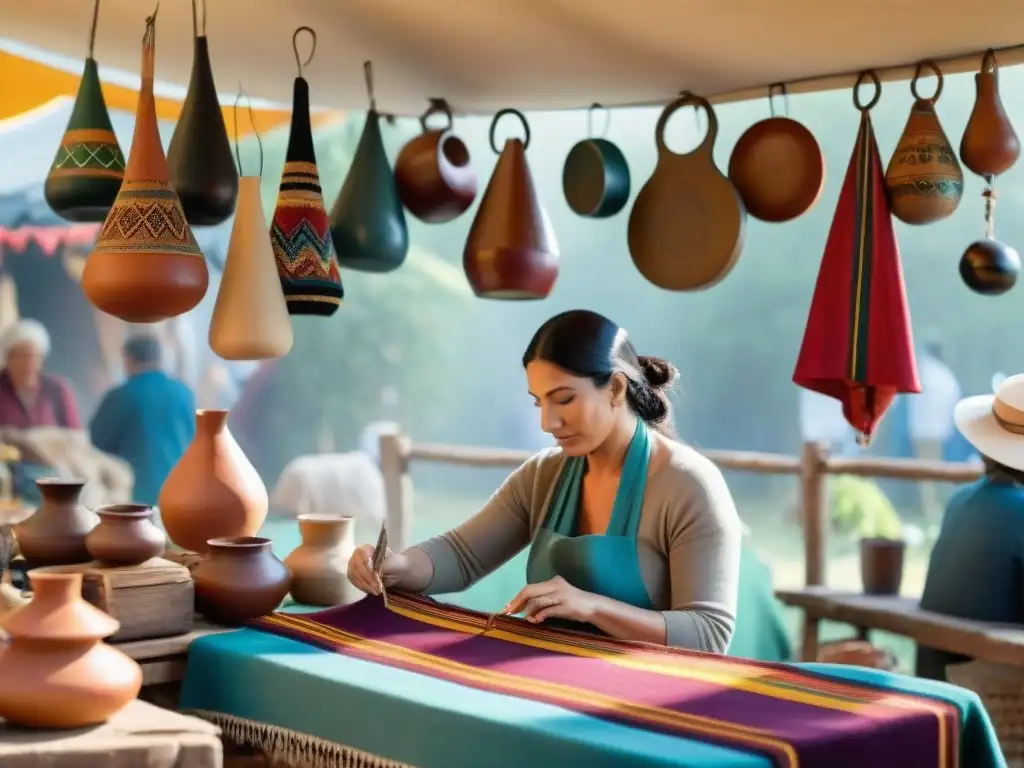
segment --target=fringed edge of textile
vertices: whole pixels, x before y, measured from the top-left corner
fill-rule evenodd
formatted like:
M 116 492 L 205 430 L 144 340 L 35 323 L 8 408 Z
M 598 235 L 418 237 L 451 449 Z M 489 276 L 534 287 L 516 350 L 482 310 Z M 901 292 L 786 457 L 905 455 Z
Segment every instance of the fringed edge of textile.
M 187 709 L 186 713 L 208 721 L 219 727 L 226 738 L 236 744 L 261 750 L 272 760 L 297 768 L 414 768 L 409 765 L 377 756 L 325 739 L 289 729 L 246 719 L 222 713 L 198 709 Z

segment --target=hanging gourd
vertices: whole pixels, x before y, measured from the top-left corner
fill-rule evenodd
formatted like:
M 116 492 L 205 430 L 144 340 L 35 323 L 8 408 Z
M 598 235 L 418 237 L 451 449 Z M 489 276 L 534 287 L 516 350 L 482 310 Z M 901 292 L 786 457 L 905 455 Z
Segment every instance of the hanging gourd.
M 984 177 L 996 176 L 1009 170 L 1018 160 L 1021 150 L 1020 141 L 1003 106 L 998 85 L 998 64 L 993 50 L 989 48 L 984 55 L 980 71 L 975 75 L 976 89 L 976 100 L 962 138 L 959 154 L 964 165 L 974 173 Z
M 237 99 L 234 110 L 235 118 L 236 154 L 240 175 L 239 196 L 223 272 L 209 330 L 209 343 L 212 350 L 225 360 L 262 360 L 278 358 L 288 353 L 293 343 L 293 330 L 278 273 L 261 199 L 261 183 L 263 168 L 263 148 L 252 113 L 251 102 L 249 110 L 260 153 L 259 175 L 244 175 L 238 140 Z
M 1016 284 L 1021 268 L 1020 257 L 1016 250 L 994 238 L 995 177 L 1013 167 L 1019 157 L 1021 148 L 1019 139 L 1004 109 L 998 89 L 998 67 L 994 53 L 990 48 L 983 57 L 981 71 L 976 74 L 976 101 L 963 136 L 960 148 L 961 159 L 968 168 L 985 179 L 986 187 L 982 194 L 985 200 L 985 233 L 983 239 L 971 243 L 960 258 L 959 271 L 961 278 L 970 289 L 980 294 L 990 296 L 1004 294 Z
M 885 180 L 893 215 L 907 224 L 922 225 L 945 219 L 955 211 L 961 199 L 963 188 L 963 175 L 957 156 L 942 127 L 935 110 L 935 105 L 942 93 L 943 83 L 942 73 L 934 62 L 926 61 L 918 64 L 910 87 L 915 100 L 903 133 L 886 171 Z M 937 77 L 936 93 L 926 100 L 918 94 L 918 86 L 924 67 L 930 68 Z
M 94 53 L 100 1 L 96 0 L 90 33 L 88 54 L 71 116 L 44 185 L 44 196 L 51 209 L 63 219 L 74 222 L 103 222 L 119 192 L 124 175 L 125 161 L 111 122 L 102 91 Z
M 178 194 L 188 222 L 193 226 L 216 225 L 226 221 L 234 210 L 238 192 L 238 176 L 215 85 L 206 33 L 206 1 L 202 2 L 202 20 L 199 24 L 196 0 L 191 0 L 194 37 L 194 61 L 186 97 L 167 151 L 171 182 Z
M 503 109 L 496 114 L 490 126 L 490 145 L 497 155 L 495 129 L 501 118 L 507 115 L 517 116 L 524 127 L 524 138 L 507 138 L 483 197 L 468 236 L 463 255 L 464 270 L 474 292 L 478 297 L 496 299 L 543 299 L 549 294 L 558 276 L 559 249 L 553 229 L 536 192 L 525 154 L 530 141 L 530 129 L 524 115 L 515 109 Z
M 94 249 L 86 261 L 81 280 L 83 290 L 94 307 L 128 322 L 145 323 L 161 321 L 187 312 L 199 303 L 207 290 L 209 277 L 205 259 L 185 218 L 178 196 L 170 184 L 168 164 L 161 145 L 154 96 L 155 34 L 156 12 L 146 19 L 142 56 L 141 80 L 133 139 L 121 189 L 101 229 Z
M 403 264 L 408 253 L 409 239 L 404 210 L 382 140 L 373 85 L 371 61 L 363 63 L 370 108 L 351 166 L 331 213 L 330 226 L 339 264 L 344 267 L 366 272 L 380 273 L 393 271 Z
M 308 27 L 299 27 L 293 35 L 293 46 L 298 70 L 293 89 L 293 106 L 289 140 L 279 193 L 274 212 L 270 233 L 280 281 L 290 315 L 330 315 L 337 310 L 343 298 L 343 287 L 335 255 L 319 178 L 310 121 L 309 87 L 302 70 L 311 62 L 316 49 L 316 33 Z M 306 61 L 302 63 L 298 50 L 298 35 L 305 30 L 312 38 L 312 49 Z

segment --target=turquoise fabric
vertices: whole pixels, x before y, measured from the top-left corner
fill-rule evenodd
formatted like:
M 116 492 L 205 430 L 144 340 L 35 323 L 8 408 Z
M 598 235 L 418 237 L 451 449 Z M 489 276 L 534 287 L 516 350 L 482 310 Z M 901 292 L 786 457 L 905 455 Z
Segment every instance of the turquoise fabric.
M 527 582 L 533 584 L 559 576 L 579 589 L 647 609 L 653 609 L 640 569 L 637 550 L 637 539 L 651 451 L 650 437 L 645 424 L 639 420 L 626 454 L 608 528 L 604 534 L 577 536 L 578 520 L 586 462 L 585 457 L 571 457 L 566 462 L 542 526 L 531 545 L 527 568 Z
M 153 370 L 133 375 L 123 384 L 107 392 L 90 422 L 89 427 L 91 441 L 98 449 L 122 458 L 130 464 L 134 474 L 132 502 L 155 505 L 164 481 L 193 438 L 195 427 L 195 404 L 193 394 L 186 385 L 162 372 Z
M 734 657 L 777 662 L 792 661 L 792 648 L 781 606 L 774 594 L 771 570 L 745 540 L 742 545 L 738 596 L 735 629 L 727 654 Z
M 617 724 L 553 706 L 467 688 L 454 683 L 321 650 L 292 639 L 246 629 L 197 639 L 191 647 L 180 707 L 211 711 L 302 732 L 422 768 L 520 768 L 524 765 L 542 768 L 585 765 L 589 768 L 771 768 L 770 760 L 731 749 Z M 974 693 L 952 686 L 873 670 L 822 664 L 796 665 L 822 674 L 893 690 L 929 695 L 955 703 L 962 713 L 962 765 L 972 768 L 1005 768 L 990 720 Z
M 924 609 L 961 618 L 990 622 L 1024 624 L 1024 487 L 1005 478 L 988 476 L 959 490 L 949 501 L 940 532 L 932 551 L 920 605 Z M 918 675 L 940 680 L 945 679 L 945 667 L 949 664 L 967 660 L 966 657 L 919 647 L 917 666 Z

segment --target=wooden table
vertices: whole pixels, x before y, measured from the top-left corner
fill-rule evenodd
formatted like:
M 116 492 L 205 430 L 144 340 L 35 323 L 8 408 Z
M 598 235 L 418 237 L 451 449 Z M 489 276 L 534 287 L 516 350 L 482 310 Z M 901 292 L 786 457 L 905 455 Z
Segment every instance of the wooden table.
M 223 768 L 223 751 L 218 728 L 200 719 L 161 709 L 137 699 L 101 726 L 63 731 L 54 731 L 18 728 L 0 720 L 0 765 L 7 768 L 131 768 Z
M 880 630 L 907 637 L 929 647 L 974 658 L 1020 667 L 1024 667 L 1024 626 L 998 624 L 960 619 L 920 609 L 917 599 L 899 596 L 877 596 L 835 591 L 820 587 L 808 587 L 800 590 L 779 590 L 776 595 L 784 604 L 801 609 L 805 616 L 802 658 L 806 661 L 815 661 L 818 653 L 818 632 L 820 621 L 825 620 L 847 623 L 858 629 L 860 637 L 866 637 L 868 630 Z

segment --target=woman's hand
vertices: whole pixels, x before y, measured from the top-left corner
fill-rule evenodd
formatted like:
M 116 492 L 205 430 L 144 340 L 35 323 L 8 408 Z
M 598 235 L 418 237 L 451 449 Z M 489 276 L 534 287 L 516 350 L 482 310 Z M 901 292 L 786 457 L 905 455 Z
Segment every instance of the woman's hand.
M 368 594 L 379 595 L 382 587 L 388 588 L 400 583 L 408 570 L 408 563 L 406 558 L 403 554 L 394 552 L 389 547 L 386 551 L 380 579 L 378 579 L 372 568 L 372 560 L 374 549 L 373 545 L 365 544 L 355 549 L 349 561 L 347 569 L 347 575 L 350 581 L 355 587 Z
M 556 617 L 581 622 L 590 622 L 595 613 L 599 596 L 579 589 L 571 585 L 559 575 L 547 581 L 526 586 L 507 606 L 505 612 L 511 614 L 524 613 L 527 620 L 533 623 L 540 623 L 547 619 Z

